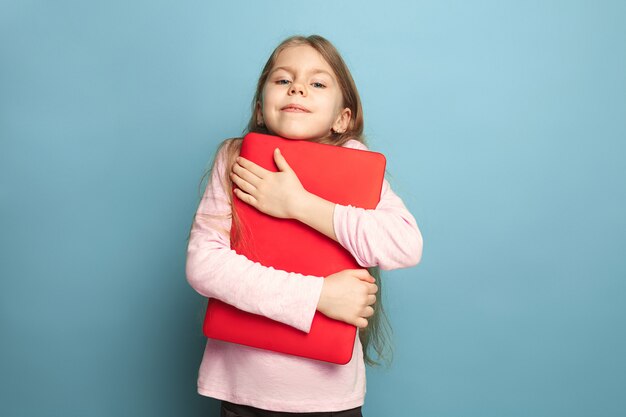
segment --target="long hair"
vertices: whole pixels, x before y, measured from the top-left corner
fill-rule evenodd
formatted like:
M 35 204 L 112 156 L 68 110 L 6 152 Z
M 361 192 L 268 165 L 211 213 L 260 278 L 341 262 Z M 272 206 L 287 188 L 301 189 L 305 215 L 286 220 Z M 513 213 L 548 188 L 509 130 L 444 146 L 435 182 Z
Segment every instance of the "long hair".
M 286 39 L 278 45 L 269 58 L 260 75 L 252 102 L 251 117 L 246 128 L 242 131 L 242 136 L 250 132 L 269 133 L 266 127 L 260 123 L 257 117 L 257 111 L 262 104 L 263 90 L 270 72 L 274 66 L 280 52 L 289 47 L 303 45 L 311 46 L 325 59 L 333 70 L 338 81 L 343 98 L 343 107 L 351 109 L 351 118 L 347 129 L 344 133 L 329 132 L 328 136 L 315 142 L 341 146 L 352 138 L 367 145 L 363 132 L 363 116 L 360 98 L 355 83 L 347 66 L 336 48 L 326 39 L 318 35 L 307 36 L 293 36 Z M 372 366 L 377 366 L 381 365 L 372 356 L 370 350 L 374 349 L 378 358 L 384 360 L 388 367 L 392 363 L 393 349 L 390 343 L 392 328 L 383 307 L 383 284 L 379 267 L 372 267 L 367 270 L 376 280 L 378 288 L 377 301 L 374 305 L 374 315 L 368 318 L 368 327 L 359 330 L 359 337 L 363 348 L 365 364 Z M 210 168 L 206 171 L 202 178 L 200 188 L 204 189 L 203 185 L 215 167 L 216 156 L 224 151 L 227 172 L 219 173 L 224 188 L 227 192 L 231 209 L 233 198 L 233 182 L 227 173 L 231 171 L 237 157 L 240 153 L 243 137 L 226 139 L 219 144 Z M 242 231 L 242 224 L 235 210 L 224 215 L 230 217 L 235 231 Z M 245 233 L 236 233 L 231 238 L 231 245 L 245 245 Z

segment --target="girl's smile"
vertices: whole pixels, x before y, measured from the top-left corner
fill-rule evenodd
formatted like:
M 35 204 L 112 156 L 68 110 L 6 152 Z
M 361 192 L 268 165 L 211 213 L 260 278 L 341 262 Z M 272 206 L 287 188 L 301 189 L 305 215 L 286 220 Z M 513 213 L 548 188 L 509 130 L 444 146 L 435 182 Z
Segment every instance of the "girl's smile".
M 283 111 L 290 112 L 303 113 L 301 112 L 310 113 L 310 111 L 306 108 L 300 105 L 296 104 L 290 104 L 282 108 Z

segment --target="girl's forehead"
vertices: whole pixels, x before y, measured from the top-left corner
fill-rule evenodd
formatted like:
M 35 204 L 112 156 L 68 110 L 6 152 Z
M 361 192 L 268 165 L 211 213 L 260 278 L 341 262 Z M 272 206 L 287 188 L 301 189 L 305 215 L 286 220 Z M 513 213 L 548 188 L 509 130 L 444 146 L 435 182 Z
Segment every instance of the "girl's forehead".
M 294 45 L 286 47 L 277 56 L 272 69 L 279 67 L 290 67 L 296 69 L 319 68 L 333 74 L 332 68 L 319 52 L 309 45 Z

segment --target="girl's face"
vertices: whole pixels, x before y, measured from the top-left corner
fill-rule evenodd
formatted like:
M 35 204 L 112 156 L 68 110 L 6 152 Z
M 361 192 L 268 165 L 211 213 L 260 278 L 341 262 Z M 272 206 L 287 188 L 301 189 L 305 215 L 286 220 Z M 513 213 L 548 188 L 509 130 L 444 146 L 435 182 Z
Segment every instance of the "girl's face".
M 263 88 L 262 102 L 258 107 L 258 120 L 263 122 L 270 133 L 290 139 L 307 140 L 321 139 L 328 136 L 332 130 L 342 134 L 348 127 L 351 114 L 350 109 L 343 107 L 343 97 L 338 83 L 331 67 L 315 49 L 307 45 L 299 45 L 286 48 L 280 52 Z

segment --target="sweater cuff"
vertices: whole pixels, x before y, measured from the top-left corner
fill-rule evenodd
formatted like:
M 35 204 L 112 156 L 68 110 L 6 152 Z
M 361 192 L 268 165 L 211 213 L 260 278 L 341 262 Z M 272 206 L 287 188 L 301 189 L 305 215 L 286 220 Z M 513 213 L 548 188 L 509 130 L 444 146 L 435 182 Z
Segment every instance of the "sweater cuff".
M 302 314 L 297 323 L 294 323 L 294 327 L 308 334 L 310 331 L 320 298 L 324 282 L 324 278 L 315 276 L 307 276 L 308 288 L 307 288 L 301 292 L 301 307 Z
M 345 244 L 344 231 L 341 227 L 342 224 L 345 224 L 344 220 L 346 215 L 345 211 L 347 210 L 347 206 L 339 204 L 335 204 L 333 215 L 333 226 L 336 238 L 338 242 L 341 246 L 345 248 L 346 246 Z

